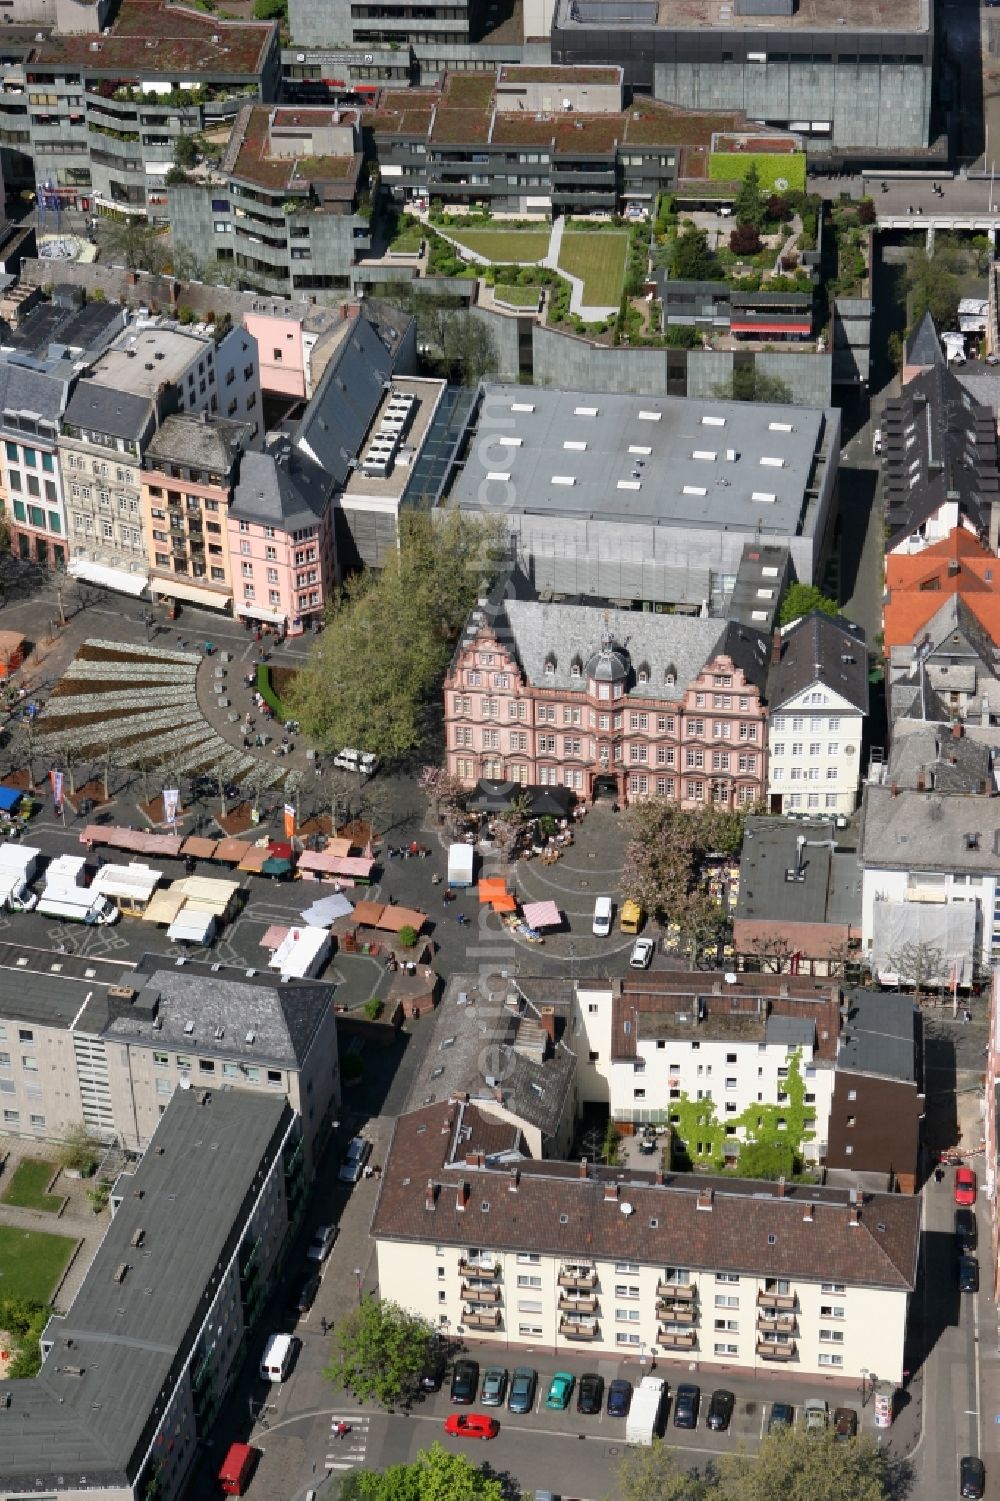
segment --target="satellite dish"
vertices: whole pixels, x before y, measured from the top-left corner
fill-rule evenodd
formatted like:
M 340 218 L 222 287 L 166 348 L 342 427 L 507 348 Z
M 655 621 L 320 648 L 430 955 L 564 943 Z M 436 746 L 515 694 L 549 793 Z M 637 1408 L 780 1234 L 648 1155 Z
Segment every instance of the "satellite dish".
M 620 1213 L 627 1218 L 634 1212 L 632 1204 L 624 1200 L 620 1205 Z
M 727 972 L 724 976 L 725 983 L 728 985 L 736 985 L 738 982 L 738 975 L 734 972 Z

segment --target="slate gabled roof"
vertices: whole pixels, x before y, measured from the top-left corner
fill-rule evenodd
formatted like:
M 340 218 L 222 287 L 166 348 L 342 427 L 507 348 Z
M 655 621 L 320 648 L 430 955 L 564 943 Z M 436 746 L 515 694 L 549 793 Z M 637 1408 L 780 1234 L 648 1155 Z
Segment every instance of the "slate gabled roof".
M 863 715 L 868 712 L 868 669 L 865 633 L 841 616 L 830 617 L 817 609 L 785 628 L 781 635 L 780 660 L 772 663 L 768 676 L 768 700 L 772 711 L 777 711 L 815 682 L 824 685 L 848 701 Z
M 147 397 L 134 395 L 128 392 L 111 388 L 90 380 L 80 380 L 65 409 L 64 423 L 125 440 L 138 441 L 143 435 L 153 413 L 153 402 Z
M 915 366 L 928 367 L 946 364 L 933 319 L 929 311 L 926 311 L 911 335 L 906 346 L 906 364 Z
M 239 481 L 235 487 L 229 514 L 237 519 L 273 526 L 287 532 L 314 526 L 324 517 L 333 487 L 331 481 L 322 468 L 292 446 L 285 437 L 263 452 L 247 451 L 241 460 Z

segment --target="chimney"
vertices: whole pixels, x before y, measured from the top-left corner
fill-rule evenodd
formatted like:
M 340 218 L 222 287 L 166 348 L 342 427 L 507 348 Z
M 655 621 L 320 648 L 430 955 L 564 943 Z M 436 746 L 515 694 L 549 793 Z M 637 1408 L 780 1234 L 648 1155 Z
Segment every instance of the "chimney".
M 713 1210 L 714 1190 L 710 1188 L 699 1191 L 696 1206 L 698 1210 L 710 1212 Z
M 890 789 L 891 797 L 895 799 L 898 795 L 898 785 L 894 780 L 891 784 Z
M 617 1202 L 618 1198 L 618 1187 L 617 1183 L 606 1183 L 604 1191 L 604 1198 L 605 1202 Z
M 665 1175 L 663 1169 L 657 1169 L 655 1173 L 655 1182 L 657 1186 L 663 1186 L 665 1181 Z
M 777 1188 L 777 1197 L 784 1198 L 786 1193 L 786 1180 L 784 1174 L 779 1177 Z
M 465 1211 L 469 1197 L 470 1189 L 468 1182 L 462 1181 L 458 1186 L 456 1194 L 456 1211 L 461 1213 Z
M 554 1048 L 556 1041 L 556 1023 L 555 1008 L 551 1006 L 542 1006 L 540 1013 L 540 1018 L 541 1024 L 551 1044 Z
M 804 1206 L 803 1213 L 803 1221 L 807 1223 L 812 1223 L 814 1218 L 814 1207 L 811 1201 Z
M 512 1193 L 518 1193 L 520 1176 L 520 1168 L 513 1168 L 511 1172 L 508 1184 L 508 1191 Z
M 494 1095 L 497 1103 L 503 1104 L 504 1100 L 503 1089 L 499 1086 L 494 1090 Z
M 921 792 L 926 791 L 926 780 L 925 769 L 921 766 L 917 779 L 917 790 Z
M 853 1203 L 850 1209 L 849 1224 L 853 1227 L 859 1226 L 861 1222 L 861 1211 L 860 1207 L 857 1203 Z
M 434 1211 L 436 1206 L 437 1189 L 432 1178 L 427 1183 L 425 1202 L 425 1208 L 429 1211 Z
M 466 1165 L 475 1168 L 481 1169 L 485 1167 L 485 1155 L 481 1150 L 466 1154 Z
M 583 1157 L 580 1162 L 579 1167 L 579 1179 L 588 1179 L 588 1161 L 586 1157 Z
M 957 740 L 962 738 L 963 732 L 962 725 L 958 720 L 952 722 L 951 730 L 952 738 Z
M 782 639 L 780 630 L 775 630 L 773 634 L 772 645 L 772 653 L 771 658 L 772 664 L 780 663 Z

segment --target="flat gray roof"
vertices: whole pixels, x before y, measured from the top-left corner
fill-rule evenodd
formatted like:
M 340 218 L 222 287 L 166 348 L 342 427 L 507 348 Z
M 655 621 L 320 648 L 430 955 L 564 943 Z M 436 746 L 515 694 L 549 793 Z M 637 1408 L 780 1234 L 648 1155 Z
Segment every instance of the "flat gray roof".
M 242 1236 L 261 1166 L 271 1163 L 294 1116 L 286 1099 L 251 1092 L 176 1090 L 107 1230 L 91 1268 L 67 1314 L 49 1322 L 48 1335 L 54 1342 L 37 1378 L 0 1383 L 2 1438 L 0 1449 L 0 1492 L 108 1490 L 133 1484 L 169 1397 L 217 1288 L 212 1279 L 224 1267 Z M 130 1268 L 119 1284 L 114 1273 L 124 1263 Z M 133 1235 L 143 1229 L 141 1249 L 133 1245 Z
M 0 1020 L 13 1020 L 30 1025 L 92 1033 L 99 1032 L 107 1017 L 105 997 L 108 985 L 128 983 L 133 966 L 115 960 L 81 957 L 40 950 L 15 942 L 0 943 Z
M 919 1012 L 911 997 L 888 992 L 859 990 L 847 992 L 848 1016 L 841 1037 L 837 1061 L 838 1069 L 889 1077 L 908 1082 L 918 1082 L 920 1078 L 919 1055 Z
M 870 785 L 865 788 L 859 854 L 865 869 L 877 868 L 995 875 L 1000 861 L 1000 798 L 959 793 L 942 795 L 928 791 L 900 790 L 894 794 L 892 787 Z
M 475 416 L 475 430 L 448 504 L 472 510 L 503 510 L 548 516 L 711 528 L 799 535 L 817 454 L 822 448 L 829 414 L 820 410 L 725 401 L 572 392 L 514 385 L 486 385 Z
M 737 919 L 764 922 L 773 921 L 861 925 L 861 873 L 853 831 L 836 829 L 834 823 L 810 824 L 770 817 L 748 819 L 740 864 L 740 884 L 735 915 Z M 807 841 L 801 850 L 801 880 L 787 881 L 786 871 L 796 866 L 797 842 L 801 837 Z M 835 851 L 827 842 L 833 840 L 839 845 Z

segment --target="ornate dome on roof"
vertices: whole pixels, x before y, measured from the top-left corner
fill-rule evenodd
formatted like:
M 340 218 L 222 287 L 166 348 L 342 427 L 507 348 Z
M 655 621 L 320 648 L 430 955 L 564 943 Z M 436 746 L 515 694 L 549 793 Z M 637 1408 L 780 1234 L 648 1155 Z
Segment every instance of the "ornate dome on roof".
M 627 680 L 630 670 L 630 659 L 626 648 L 618 644 L 608 635 L 603 639 L 600 650 L 591 655 L 587 661 L 584 669 L 586 678 L 598 682 L 623 682 Z

